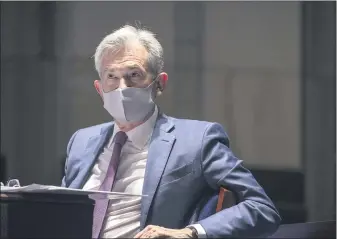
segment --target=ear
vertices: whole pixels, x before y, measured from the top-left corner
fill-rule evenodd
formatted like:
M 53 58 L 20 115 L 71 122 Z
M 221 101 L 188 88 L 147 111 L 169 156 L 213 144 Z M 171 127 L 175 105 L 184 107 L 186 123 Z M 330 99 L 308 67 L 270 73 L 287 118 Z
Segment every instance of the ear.
M 162 93 L 165 89 L 167 84 L 168 78 L 168 74 L 165 72 L 163 72 L 158 75 L 158 80 L 157 95 L 161 95 Z
M 100 96 L 102 99 L 103 100 L 102 92 L 101 85 L 100 81 L 99 80 L 95 80 L 94 82 L 94 86 L 97 92 Z

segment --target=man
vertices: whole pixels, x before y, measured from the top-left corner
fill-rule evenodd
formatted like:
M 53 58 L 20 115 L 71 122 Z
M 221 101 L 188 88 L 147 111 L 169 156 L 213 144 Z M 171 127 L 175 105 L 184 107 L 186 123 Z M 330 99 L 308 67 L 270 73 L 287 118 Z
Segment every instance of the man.
M 168 76 L 163 70 L 163 49 L 152 32 L 130 26 L 124 26 L 104 38 L 97 48 L 95 55 L 95 66 L 100 79 L 94 81 L 94 85 L 103 102 L 105 108 L 113 118 L 113 122 L 78 130 L 71 138 L 67 148 L 67 157 L 65 173 L 62 186 L 90 190 L 100 190 L 147 195 L 141 198 L 129 198 L 118 200 L 100 200 L 96 202 L 93 218 L 93 238 L 102 237 L 106 238 L 119 237 L 153 238 L 158 237 L 184 238 L 195 237 L 203 238 L 210 237 L 249 237 L 264 236 L 274 232 L 280 223 L 280 217 L 273 204 L 248 170 L 242 166 L 242 161 L 236 158 L 229 148 L 229 139 L 220 124 L 191 120 L 177 119 L 164 115 L 154 103 L 155 98 L 163 92 L 167 84 Z M 217 192 L 221 186 L 234 192 L 238 200 L 238 204 L 197 221 L 190 220 L 202 196 L 210 191 Z

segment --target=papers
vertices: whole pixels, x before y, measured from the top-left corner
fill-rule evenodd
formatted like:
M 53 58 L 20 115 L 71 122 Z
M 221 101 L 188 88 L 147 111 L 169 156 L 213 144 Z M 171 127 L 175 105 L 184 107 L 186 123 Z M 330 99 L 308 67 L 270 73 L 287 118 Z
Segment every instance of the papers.
M 74 189 L 62 187 L 46 185 L 36 184 L 32 184 L 30 185 L 19 187 L 13 187 L 3 186 L 1 185 L 0 189 L 1 193 L 51 193 L 64 194 L 83 195 L 87 195 L 92 199 L 96 200 L 105 199 L 120 199 L 128 197 L 146 197 L 146 195 L 131 194 L 114 192 L 100 191 L 94 190 L 90 190 Z

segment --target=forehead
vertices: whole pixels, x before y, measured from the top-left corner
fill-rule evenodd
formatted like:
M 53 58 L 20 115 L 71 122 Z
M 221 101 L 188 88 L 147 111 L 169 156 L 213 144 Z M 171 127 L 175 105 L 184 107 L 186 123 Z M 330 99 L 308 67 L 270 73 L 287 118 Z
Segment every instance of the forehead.
M 131 66 L 137 66 L 145 69 L 146 67 L 148 57 L 148 53 L 145 47 L 140 44 L 136 42 L 134 43 L 130 43 L 123 47 L 117 50 L 113 51 L 107 51 L 104 55 L 103 53 L 102 63 L 103 71 L 114 69 L 116 70 Z

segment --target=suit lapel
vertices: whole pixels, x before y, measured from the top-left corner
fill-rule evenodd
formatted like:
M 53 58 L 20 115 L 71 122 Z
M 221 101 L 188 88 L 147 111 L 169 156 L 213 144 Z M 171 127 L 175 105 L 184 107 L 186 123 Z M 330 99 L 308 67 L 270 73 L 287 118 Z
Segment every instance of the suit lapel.
M 112 134 L 113 130 L 113 124 L 109 124 L 101 129 L 100 135 L 96 135 L 89 138 L 86 148 L 84 152 L 81 156 L 80 156 L 82 164 L 81 162 L 78 178 L 72 187 L 82 189 L 88 178 L 95 163 L 97 158 L 98 158 L 104 147 L 109 140 Z
M 170 119 L 165 116 L 159 115 L 156 125 L 153 132 L 149 149 L 143 187 L 143 195 L 148 195 L 142 198 L 141 209 L 141 220 L 140 225 L 142 229 L 144 227 L 147 219 L 148 212 L 150 208 L 153 201 L 154 196 L 163 173 L 167 163 L 169 156 L 175 141 L 175 136 L 168 132 L 174 127 L 173 123 Z

